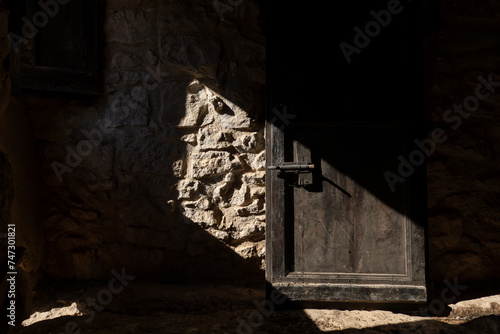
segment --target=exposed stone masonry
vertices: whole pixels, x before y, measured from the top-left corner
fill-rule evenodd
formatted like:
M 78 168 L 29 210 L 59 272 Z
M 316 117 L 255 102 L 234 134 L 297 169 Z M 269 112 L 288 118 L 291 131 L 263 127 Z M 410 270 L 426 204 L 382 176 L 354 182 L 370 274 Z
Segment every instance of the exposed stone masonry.
M 201 227 L 215 237 L 234 247 L 236 252 L 244 257 L 258 256 L 263 258 L 265 221 L 264 207 L 265 195 L 264 189 L 265 159 L 263 130 L 256 128 L 248 115 L 237 106 L 195 81 L 188 86 L 187 111 L 179 127 L 190 129 L 181 139 L 189 143 L 187 152 L 175 165 L 174 173 L 182 178 L 176 185 L 178 199 L 171 202 L 174 207 L 178 207 L 185 218 Z M 190 248 L 189 252 L 195 255 L 200 250 Z
M 29 99 L 27 103 L 34 127 L 44 188 L 42 194 L 46 210 L 43 223 L 46 241 L 46 269 L 49 274 L 58 277 L 89 279 L 106 277 L 111 269 L 126 266 L 131 273 L 175 280 L 211 277 L 228 278 L 262 270 L 264 254 L 264 145 L 262 116 L 264 103 L 265 59 L 264 37 L 260 26 L 258 3 L 246 0 L 221 21 L 210 1 L 126 1 L 108 0 L 103 30 L 105 66 L 103 72 L 104 84 L 102 97 L 78 101 Z

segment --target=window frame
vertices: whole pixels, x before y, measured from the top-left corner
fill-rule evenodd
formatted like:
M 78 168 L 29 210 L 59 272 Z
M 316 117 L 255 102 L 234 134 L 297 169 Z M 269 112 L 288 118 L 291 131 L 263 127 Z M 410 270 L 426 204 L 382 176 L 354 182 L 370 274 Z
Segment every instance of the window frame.
M 10 73 L 12 84 L 12 96 L 57 97 L 71 97 L 95 95 L 100 94 L 98 68 L 98 36 L 97 32 L 98 20 L 97 0 L 70 0 L 74 2 L 80 2 L 81 8 L 79 20 L 73 20 L 70 22 L 81 22 L 81 26 L 76 28 L 81 30 L 81 36 L 80 69 L 38 65 L 36 63 L 36 48 L 45 43 L 39 41 L 41 34 L 36 32 L 33 36 L 26 36 L 22 34 L 24 28 L 30 24 L 42 30 L 44 25 L 35 26 L 34 15 L 42 13 L 42 9 L 37 6 L 38 0 L 10 0 L 6 3 L 10 11 L 9 22 L 9 35 L 14 34 L 19 37 L 24 38 L 23 42 L 16 42 L 11 35 Z M 51 17 L 55 17 L 70 1 L 66 0 L 59 5 L 59 10 Z M 51 19 L 50 13 L 43 12 L 47 18 Z M 49 50 L 49 52 L 58 52 L 58 50 Z

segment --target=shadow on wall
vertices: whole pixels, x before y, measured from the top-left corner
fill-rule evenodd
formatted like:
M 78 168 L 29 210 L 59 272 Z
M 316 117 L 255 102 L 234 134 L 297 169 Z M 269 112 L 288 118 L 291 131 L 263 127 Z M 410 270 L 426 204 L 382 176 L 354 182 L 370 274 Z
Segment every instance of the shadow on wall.
M 85 280 L 109 279 L 111 270 L 125 267 L 129 273 L 143 279 L 171 282 L 244 281 L 263 282 L 264 234 L 264 149 L 263 126 L 259 117 L 263 109 L 263 87 L 265 79 L 265 60 L 262 34 L 259 28 L 258 4 L 249 0 L 235 13 L 226 16 L 241 20 L 239 27 L 220 20 L 212 4 L 201 1 L 186 3 L 166 3 L 155 1 L 139 5 L 118 4 L 110 1 L 105 8 L 102 47 L 104 91 L 100 97 L 72 100 L 64 98 L 13 98 L 11 116 L 28 114 L 32 125 L 38 163 L 40 209 L 37 213 L 42 221 L 45 250 L 41 275 L 47 280 L 61 281 L 74 279 Z
M 212 4 L 194 1 L 188 4 L 151 2 L 144 5 L 107 4 L 104 22 L 103 55 L 104 94 L 102 98 L 78 100 L 27 98 L 25 102 L 33 124 L 42 181 L 40 197 L 43 202 L 43 225 L 46 242 L 45 272 L 52 277 L 87 279 L 105 278 L 111 269 L 126 266 L 131 272 L 161 280 L 178 281 L 262 276 L 264 249 L 264 144 L 262 119 L 265 66 L 263 37 L 259 27 L 258 4 L 250 0 L 241 6 L 240 13 L 233 13 L 233 19 L 239 18 L 241 27 L 233 30 L 229 21 L 221 22 Z
M 72 130 L 69 139 L 64 128 L 53 128 L 54 124 L 63 124 L 73 117 L 85 117 L 81 120 L 89 125 L 95 122 L 97 114 L 94 108 L 79 102 L 69 102 L 29 100 L 28 104 L 34 121 L 39 150 L 43 157 L 41 175 L 47 185 L 41 196 L 49 209 L 44 222 L 47 258 L 45 267 L 49 276 L 85 279 L 101 278 L 113 268 L 125 266 L 135 274 L 160 280 L 176 281 L 254 277 L 261 270 L 264 247 L 264 170 L 262 129 L 241 109 L 195 80 L 186 85 L 169 82 L 163 91 L 167 96 L 159 112 L 151 106 L 149 92 L 140 85 L 110 96 L 111 106 L 95 128 Z M 58 137 L 64 144 L 43 142 L 44 136 Z M 158 123 L 168 124 L 162 128 Z
M 263 149 L 262 129 L 242 109 L 195 80 L 183 83 L 168 84 L 168 92 L 177 99 L 168 104 L 168 115 L 162 114 L 173 125 L 165 131 L 157 125 L 150 127 L 157 115 L 150 105 L 150 92 L 139 85 L 108 98 L 118 108 L 106 110 L 102 121 L 93 106 L 103 102 L 91 102 L 27 99 L 27 107 L 35 125 L 35 135 L 42 160 L 41 176 L 45 184 L 41 196 L 47 210 L 44 224 L 47 254 L 45 282 L 57 282 L 57 286 L 79 284 L 74 279 L 86 280 L 89 285 L 96 279 L 110 279 L 120 268 L 135 280 L 127 289 L 131 293 L 126 301 L 117 297 L 107 310 L 88 323 L 80 317 L 51 320 L 22 329 L 20 333 L 33 333 L 73 326 L 73 320 L 83 328 L 90 328 L 96 332 L 109 330 L 115 332 L 123 327 L 163 329 L 171 326 L 165 312 L 184 313 L 184 307 L 192 308 L 195 314 L 220 306 L 213 304 L 212 295 L 199 306 L 200 295 L 187 299 L 182 295 L 197 283 L 217 282 L 263 284 L 263 238 L 264 162 L 261 158 Z M 181 294 L 181 299 L 170 300 L 159 292 L 164 286 L 157 283 L 147 296 L 154 299 L 155 310 L 163 320 L 158 321 L 145 317 L 151 310 L 151 300 L 140 302 L 144 295 L 140 289 L 143 281 L 187 284 L 169 288 Z M 65 131 L 53 124 L 62 124 L 80 117 L 89 125 L 98 123 L 96 128 L 72 130 L 68 139 Z M 40 138 L 58 138 L 64 143 L 48 145 Z M 116 310 L 129 318 L 113 319 L 107 317 Z M 235 304 L 221 300 L 221 310 L 233 309 Z M 49 159 L 47 146 L 60 148 Z M 133 123 L 142 115 L 147 118 L 143 126 Z M 130 319 L 139 311 L 143 316 L 139 319 L 140 325 Z M 190 326 L 192 319 L 183 317 L 181 327 Z M 98 291 L 94 296 L 107 302 L 105 294 Z M 89 309 L 93 306 L 86 300 L 82 307 Z M 112 163 L 104 163 L 108 159 L 113 159 Z M 72 170 L 66 171 L 63 163 Z

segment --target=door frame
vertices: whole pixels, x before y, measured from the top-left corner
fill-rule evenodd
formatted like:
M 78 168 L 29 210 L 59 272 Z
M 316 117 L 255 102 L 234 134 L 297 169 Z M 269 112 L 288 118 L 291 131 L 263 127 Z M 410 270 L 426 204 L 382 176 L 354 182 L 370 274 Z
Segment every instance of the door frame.
M 275 88 L 282 83 L 279 78 L 274 77 L 273 65 L 276 60 L 273 50 L 275 36 L 271 33 L 267 37 L 266 108 L 266 123 L 265 127 L 266 145 L 266 275 L 268 297 L 272 297 L 275 290 L 287 296 L 289 300 L 344 302 L 364 302 L 425 303 L 427 299 L 428 252 L 427 239 L 427 205 L 426 170 L 425 163 L 418 167 L 410 179 L 413 185 L 411 195 L 417 197 L 411 199 L 411 212 L 407 218 L 407 238 L 410 248 L 420 249 L 419 254 L 409 254 L 408 257 L 413 262 L 407 265 L 407 274 L 398 278 L 390 274 L 380 274 L 379 279 L 362 280 L 361 274 L 345 275 L 344 279 L 334 282 L 330 279 L 312 281 L 319 276 L 309 277 L 286 271 L 290 267 L 286 255 L 287 242 L 294 242 L 286 239 L 286 225 L 287 213 L 285 204 L 287 199 L 284 180 L 278 176 L 278 172 L 268 170 L 267 166 L 276 165 L 285 161 L 285 138 L 287 130 L 297 125 L 294 120 L 293 105 L 287 105 L 287 95 L 276 96 Z M 415 124 L 407 124 L 407 143 L 414 139 L 422 139 L 426 137 L 423 101 L 416 101 L 422 113 Z M 268 23 L 273 26 L 273 5 L 279 1 L 271 0 L 266 3 L 266 14 L 269 18 Z M 435 6 L 427 6 L 426 14 L 437 12 Z M 435 25 L 436 15 L 432 15 L 433 20 L 424 20 L 426 24 Z M 420 0 L 419 3 L 429 4 L 429 0 Z M 411 147 L 405 147 L 403 151 L 409 151 Z M 423 95 L 423 76 L 421 79 Z

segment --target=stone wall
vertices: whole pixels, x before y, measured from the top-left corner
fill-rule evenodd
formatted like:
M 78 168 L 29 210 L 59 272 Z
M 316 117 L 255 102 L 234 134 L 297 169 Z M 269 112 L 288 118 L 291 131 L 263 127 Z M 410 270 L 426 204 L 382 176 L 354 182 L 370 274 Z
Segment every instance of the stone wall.
M 126 267 L 128 272 L 143 277 L 171 280 L 250 277 L 262 274 L 264 250 L 264 145 L 262 116 L 264 103 L 265 59 L 264 37 L 259 20 L 259 7 L 255 1 L 245 0 L 232 11 L 218 12 L 211 1 L 129 1 L 107 0 L 102 30 L 104 69 L 103 93 L 99 98 L 68 101 L 28 98 L 27 105 L 33 124 L 44 187 L 41 196 L 45 209 L 43 221 L 46 243 L 45 269 L 50 276 L 83 279 L 107 278 L 111 269 Z
M 31 311 L 32 298 L 33 290 L 37 283 L 39 271 L 44 257 L 43 252 L 43 234 L 36 214 L 38 210 L 37 181 L 34 142 L 29 117 L 21 101 L 11 98 L 11 82 L 8 70 L 9 54 L 11 49 L 8 37 L 8 11 L 0 0 L 0 221 L 1 233 L 0 240 L 1 254 L 0 259 L 2 266 L 2 279 L 7 269 L 7 224 L 15 224 L 15 242 L 17 247 L 16 258 L 20 259 L 16 268 L 16 323 L 20 323 Z M 0 290 L 0 303 L 2 307 L 2 316 L 5 320 L 7 291 L 8 285 L 3 280 Z M 2 328 L 8 322 L 2 321 Z
M 5 113 L 9 92 L 5 71 L 0 70 L 0 116 L 3 120 L 0 150 L 8 155 L 15 174 L 24 175 L 24 193 L 38 182 L 32 177 L 34 165 L 39 167 L 41 208 L 36 212 L 41 218 L 46 252 L 34 251 L 30 256 L 36 269 L 43 260 L 43 270 L 53 277 L 88 279 L 107 278 L 110 270 L 125 267 L 128 273 L 156 279 L 176 280 L 213 278 L 262 277 L 264 249 L 264 144 L 262 116 L 264 103 L 265 59 L 264 40 L 257 0 L 245 0 L 235 7 L 215 8 L 211 1 L 107 0 L 102 30 L 103 92 L 99 97 L 78 100 L 46 99 L 15 99 L 9 108 L 17 113 Z M 429 156 L 429 254 L 431 283 L 457 277 L 462 282 L 479 282 L 500 277 L 500 199 L 499 195 L 500 125 L 498 92 L 485 99 L 455 130 L 443 117 L 448 109 L 474 95 L 480 75 L 500 81 L 499 44 L 497 36 L 499 4 L 475 1 L 473 6 L 457 1 L 442 1 L 443 26 L 425 37 L 426 91 L 430 131 L 437 127 L 445 128 L 448 139 Z M 27 226 L 36 225 L 32 211 L 17 205 Z M 35 138 L 38 164 L 29 156 L 31 132 Z M 0 50 L 0 60 L 6 56 L 5 44 Z M 36 207 L 28 198 L 24 207 Z M 25 152 L 14 157 L 13 152 Z
M 8 71 L 4 68 L 3 63 L 7 56 L 9 55 L 10 49 L 9 43 L 7 38 L 8 34 L 8 11 L 5 7 L 2 1 L 0 0 L 0 16 L 1 20 L 0 27 L 0 36 L 2 36 L 0 40 L 0 65 L 0 85 L 0 115 L 3 114 L 7 107 L 10 99 L 10 81 L 8 78 Z
M 478 76 L 500 82 L 500 41 L 498 37 L 500 4 L 490 1 L 442 1 L 442 26 L 425 38 L 427 109 L 429 113 L 429 129 L 443 128 L 448 138 L 443 144 L 439 144 L 429 159 L 428 170 L 430 274 L 432 282 L 441 282 L 445 278 L 457 277 L 460 282 L 474 284 L 500 278 L 500 86 L 494 86 L 492 91 L 482 88 L 479 95 L 492 94 L 484 99 L 480 99 L 476 89 L 481 82 Z M 463 114 L 446 110 L 465 103 Z

